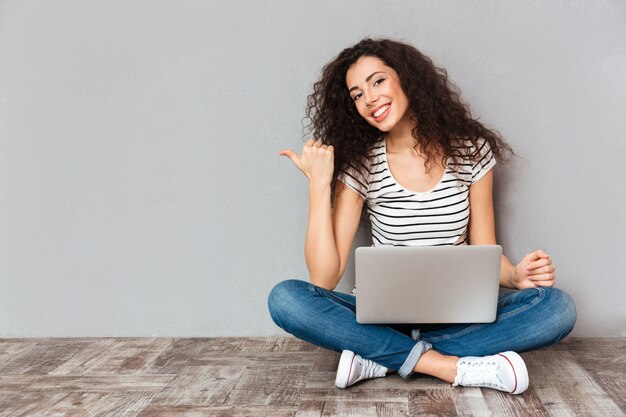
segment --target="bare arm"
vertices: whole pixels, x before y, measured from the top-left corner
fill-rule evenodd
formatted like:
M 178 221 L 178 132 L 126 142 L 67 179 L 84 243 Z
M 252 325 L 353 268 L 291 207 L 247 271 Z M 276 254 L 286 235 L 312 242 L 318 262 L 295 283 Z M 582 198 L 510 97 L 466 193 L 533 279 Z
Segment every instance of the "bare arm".
M 494 210 L 493 207 L 493 171 L 492 169 L 479 180 L 470 186 L 470 192 L 469 196 L 470 204 L 470 215 L 469 232 L 470 244 L 475 245 L 496 245 Z M 511 282 L 511 276 L 514 271 L 514 267 L 506 256 L 503 255 L 501 262 L 500 285 L 509 288 L 514 288 Z
M 536 250 L 523 258 L 518 265 L 513 265 L 507 257 L 503 255 L 501 262 L 500 285 L 504 287 L 521 289 L 539 286 L 551 286 L 555 285 L 556 270 L 552 264 L 551 257 L 541 250 Z M 470 213 L 469 236 L 471 245 L 496 245 L 492 189 L 493 185 L 493 169 L 475 183 L 470 186 Z
M 305 242 L 305 257 L 310 276 L 311 283 L 327 289 L 334 289 L 339 279 L 337 276 L 339 271 L 340 261 L 339 256 L 335 242 L 332 218 L 332 212 L 330 200 L 330 185 L 321 185 L 309 183 L 309 206 L 308 225 Z
M 325 289 L 332 290 L 336 287 L 345 269 L 352 243 L 358 227 L 363 201 L 357 193 L 349 189 L 342 183 L 338 181 L 335 196 L 335 207 L 331 209 L 330 196 L 330 183 L 332 179 L 333 167 L 333 146 L 325 147 L 319 142 L 311 140 L 306 144 L 300 157 L 292 151 L 284 151 L 280 153 L 289 156 L 296 165 L 309 179 L 309 208 L 308 225 L 305 243 L 305 257 L 310 276 L 310 282 Z

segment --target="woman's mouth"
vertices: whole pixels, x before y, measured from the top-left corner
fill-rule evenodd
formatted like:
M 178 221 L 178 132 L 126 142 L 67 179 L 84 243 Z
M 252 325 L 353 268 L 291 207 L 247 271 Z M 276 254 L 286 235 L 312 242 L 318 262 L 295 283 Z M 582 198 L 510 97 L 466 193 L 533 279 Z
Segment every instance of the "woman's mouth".
M 390 104 L 386 104 L 381 106 L 372 113 L 372 115 L 374 118 L 376 122 L 380 122 L 385 119 L 387 115 L 390 108 Z

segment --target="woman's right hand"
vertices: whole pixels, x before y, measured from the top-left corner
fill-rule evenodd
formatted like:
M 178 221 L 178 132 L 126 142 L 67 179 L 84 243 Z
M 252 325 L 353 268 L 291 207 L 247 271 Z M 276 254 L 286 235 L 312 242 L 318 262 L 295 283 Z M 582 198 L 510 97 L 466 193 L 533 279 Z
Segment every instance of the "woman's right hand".
M 320 140 L 309 139 L 304 145 L 301 156 L 291 150 L 282 150 L 279 154 L 290 158 L 293 162 L 305 175 L 311 183 L 324 186 L 331 184 L 334 170 L 334 149 L 332 145 L 324 145 Z

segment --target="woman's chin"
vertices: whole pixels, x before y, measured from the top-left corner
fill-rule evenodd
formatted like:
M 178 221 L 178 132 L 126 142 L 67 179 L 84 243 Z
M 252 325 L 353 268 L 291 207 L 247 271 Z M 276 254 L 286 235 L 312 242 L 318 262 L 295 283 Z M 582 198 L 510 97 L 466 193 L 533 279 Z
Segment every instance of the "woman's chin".
M 386 123 L 383 124 L 379 123 L 370 123 L 373 127 L 377 128 L 379 131 L 387 133 L 388 132 L 392 129 L 393 126 Z

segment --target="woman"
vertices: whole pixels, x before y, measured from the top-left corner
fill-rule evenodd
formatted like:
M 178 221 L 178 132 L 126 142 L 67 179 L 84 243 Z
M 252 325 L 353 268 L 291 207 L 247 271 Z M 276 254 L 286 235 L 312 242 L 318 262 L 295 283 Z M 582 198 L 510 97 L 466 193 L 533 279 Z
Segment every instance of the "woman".
M 396 370 L 404 379 L 415 372 L 431 375 L 455 385 L 488 387 L 518 395 L 528 387 L 528 374 L 523 359 L 516 353 L 553 345 L 567 335 L 574 326 L 576 315 L 574 303 L 568 295 L 555 288 L 556 270 L 549 255 L 540 249 L 528 254 L 515 266 L 503 255 L 502 260 L 497 319 L 494 323 L 481 324 L 427 325 L 407 331 L 405 326 L 357 324 L 355 317 L 355 296 L 334 291 L 345 269 L 354 237 L 366 204 L 375 245 L 496 245 L 492 195 L 493 165 L 512 149 L 498 135 L 471 117 L 469 109 L 460 102 L 459 95 L 447 80 L 446 72 L 412 46 L 390 40 L 364 40 L 344 50 L 325 67 L 308 100 L 307 114 L 311 120 L 315 137 L 306 143 L 300 155 L 291 150 L 282 151 L 309 179 L 309 219 L 305 245 L 305 255 L 311 281 L 289 280 L 277 284 L 270 294 L 268 304 L 273 321 L 286 331 L 301 339 L 322 347 L 343 352 L 337 370 L 336 387 L 344 388 L 363 379 L 381 377 Z

